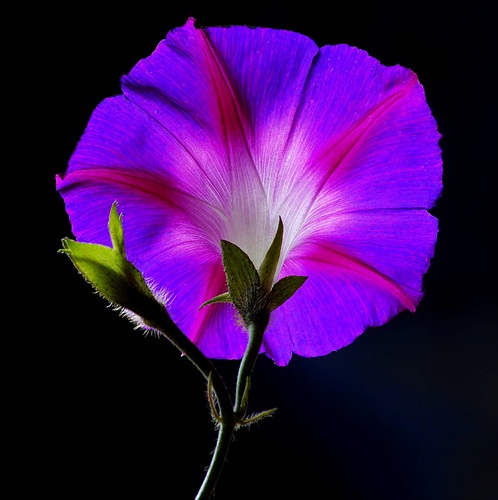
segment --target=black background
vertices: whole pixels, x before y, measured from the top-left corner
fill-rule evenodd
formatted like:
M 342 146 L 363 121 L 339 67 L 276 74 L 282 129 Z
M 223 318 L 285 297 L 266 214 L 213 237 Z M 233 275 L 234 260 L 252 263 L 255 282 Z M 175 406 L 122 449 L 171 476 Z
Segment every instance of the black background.
M 7 385 L 17 384 L 16 401 L 10 406 L 16 425 L 4 431 L 14 445 L 8 459 L 18 492 L 65 499 L 81 497 L 193 500 L 217 438 L 207 408 L 204 382 L 194 368 L 166 341 L 142 335 L 94 294 L 63 255 L 57 253 L 62 238 L 72 234 L 62 201 L 55 191 L 55 174 L 62 172 L 94 108 L 102 99 L 120 92 L 119 79 L 142 58 L 148 56 L 167 32 L 194 16 L 201 25 L 246 24 L 299 31 L 321 44 L 347 43 L 366 50 L 385 64 L 401 64 L 417 72 L 443 138 L 444 194 L 432 212 L 441 220 L 435 258 L 425 278 L 426 296 L 416 313 L 403 313 L 381 328 L 368 330 L 350 346 L 322 358 L 305 359 L 295 356 L 287 367 L 276 367 L 263 355 L 256 364 L 250 403 L 252 412 L 279 407 L 274 417 L 237 434 L 216 492 L 216 500 L 271 499 L 496 500 L 498 489 L 498 421 L 496 211 L 497 130 L 496 121 L 496 17 L 487 2 L 412 2 L 408 5 L 393 1 L 336 3 L 320 2 L 223 5 L 139 1 L 131 5 L 106 2 L 29 7 L 11 20 L 19 21 L 19 72 L 6 64 L 10 87 L 18 90 L 29 108 L 22 112 L 15 170 L 17 190 L 26 182 L 35 194 L 18 201 L 30 215 L 22 221 L 24 248 L 28 236 L 36 236 L 38 252 L 29 251 L 22 265 L 24 295 L 13 298 L 14 306 L 32 312 L 16 314 L 13 336 L 21 340 L 15 364 Z M 220 362 L 216 363 L 232 389 L 239 363 Z M 41 195 L 42 203 L 26 203 Z

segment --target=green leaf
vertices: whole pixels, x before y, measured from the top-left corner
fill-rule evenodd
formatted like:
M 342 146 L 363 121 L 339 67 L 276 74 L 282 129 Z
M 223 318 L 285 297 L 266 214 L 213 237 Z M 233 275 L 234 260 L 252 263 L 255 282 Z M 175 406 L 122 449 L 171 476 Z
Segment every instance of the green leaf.
M 214 297 L 211 299 L 203 303 L 199 308 L 200 309 L 208 305 L 218 303 L 231 303 L 232 301 L 229 293 L 227 292 Z
M 228 288 L 231 300 L 243 319 L 246 323 L 253 313 L 258 303 L 261 299 L 261 294 L 260 279 L 257 270 L 247 254 L 236 245 L 223 239 L 221 242 L 223 264 L 227 280 Z
M 281 218 L 279 216 L 279 222 L 277 231 L 273 241 L 269 248 L 263 261 L 259 269 L 259 274 L 261 281 L 261 286 L 265 293 L 270 292 L 272 286 L 281 252 L 283 237 L 283 223 Z
M 307 277 L 301 276 L 287 276 L 278 281 L 274 286 L 268 298 L 270 312 L 274 310 L 290 298 L 304 283 L 307 279 Z

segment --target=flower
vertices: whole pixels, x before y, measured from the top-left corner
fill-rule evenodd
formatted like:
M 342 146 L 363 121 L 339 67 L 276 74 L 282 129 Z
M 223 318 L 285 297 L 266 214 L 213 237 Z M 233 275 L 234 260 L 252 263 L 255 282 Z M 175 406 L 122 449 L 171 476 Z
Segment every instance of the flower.
M 322 356 L 349 344 L 367 328 L 383 324 L 402 311 L 414 311 L 423 296 L 423 278 L 433 257 L 439 221 L 430 212 L 442 190 L 442 164 L 437 125 L 426 100 L 424 90 L 413 71 L 399 66 L 386 67 L 362 50 L 346 45 L 318 47 L 309 37 L 290 31 L 242 26 L 197 28 L 192 18 L 184 26 L 171 30 L 150 56 L 138 62 L 121 80 L 122 94 L 104 99 L 94 111 L 63 175 L 56 176 L 56 188 L 63 198 L 76 239 L 108 245 L 107 219 L 111 205 L 117 201 L 122 212 L 128 258 L 156 287 L 169 291 L 168 311 L 175 322 L 208 358 L 241 359 L 247 346 L 247 335 L 235 318 L 232 304 L 199 305 L 227 291 L 219 241 L 227 240 L 242 248 L 258 269 L 274 237 L 281 216 L 284 227 L 283 243 L 275 280 L 292 274 L 309 277 L 292 298 L 272 313 L 261 350 L 278 365 L 286 365 L 294 353 L 306 357 Z

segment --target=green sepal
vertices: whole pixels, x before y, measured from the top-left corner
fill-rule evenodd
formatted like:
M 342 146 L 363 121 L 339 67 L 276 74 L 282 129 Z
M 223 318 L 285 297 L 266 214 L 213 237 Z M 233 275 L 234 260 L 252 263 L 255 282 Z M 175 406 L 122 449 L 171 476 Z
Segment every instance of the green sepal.
M 269 309 L 270 312 L 274 310 L 290 298 L 304 283 L 308 278 L 304 276 L 287 276 L 278 281 L 273 287 L 268 297 Z
M 118 203 L 114 202 L 111 207 L 108 225 L 109 232 L 113 248 L 113 249 L 117 251 L 125 257 L 124 240 L 124 232 L 122 224 L 122 220 L 121 215 L 118 214 L 117 209 L 117 204 Z
M 270 313 L 286 301 L 303 285 L 308 277 L 296 276 L 289 276 L 280 280 L 272 286 L 280 257 L 283 238 L 283 222 L 279 216 L 278 228 L 274 238 L 258 271 L 248 255 L 235 244 L 225 240 L 221 240 L 223 266 L 226 276 L 229 291 L 219 295 L 203 303 L 199 309 L 207 305 L 218 303 L 233 303 L 246 326 L 257 321 L 267 321 Z
M 203 303 L 199 308 L 200 309 L 208 305 L 218 303 L 232 303 L 232 301 L 229 293 L 227 292 L 216 296 L 209 300 Z
M 271 289 L 280 256 L 283 239 L 283 223 L 281 217 L 279 217 L 279 222 L 277 231 L 272 243 L 269 248 L 263 261 L 259 269 L 259 274 L 261 282 L 261 286 L 264 292 L 268 293 Z
M 118 214 L 114 203 L 111 209 L 108 226 L 113 247 L 108 247 L 104 245 L 78 242 L 69 238 L 64 238 L 62 242 L 63 248 L 58 251 L 67 254 L 76 268 L 88 283 L 92 285 L 98 293 L 115 305 L 134 311 L 138 314 L 150 312 L 151 306 L 155 307 L 159 305 L 156 301 L 153 294 L 139 270 L 127 259 L 124 250 L 124 243 L 121 219 Z
M 227 280 L 228 290 L 231 300 L 244 321 L 245 322 L 249 321 L 257 307 L 261 299 L 261 294 L 260 277 L 254 265 L 247 254 L 236 245 L 225 240 L 221 240 L 223 266 Z

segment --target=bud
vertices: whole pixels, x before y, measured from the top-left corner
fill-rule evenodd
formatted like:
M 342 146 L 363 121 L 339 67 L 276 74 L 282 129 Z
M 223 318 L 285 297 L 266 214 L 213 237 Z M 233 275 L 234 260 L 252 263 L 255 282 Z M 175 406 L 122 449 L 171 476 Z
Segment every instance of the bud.
M 154 312 L 163 307 L 155 298 L 141 273 L 126 257 L 124 246 L 124 236 L 121 218 L 117 212 L 116 202 L 111 207 L 108 226 L 113 248 L 102 245 L 78 242 L 67 237 L 62 240 L 63 248 L 59 252 L 67 254 L 76 268 L 86 281 L 92 285 L 99 294 L 113 304 L 117 306 L 133 312 L 143 318 L 154 317 Z

